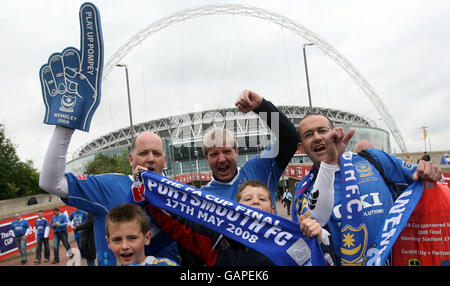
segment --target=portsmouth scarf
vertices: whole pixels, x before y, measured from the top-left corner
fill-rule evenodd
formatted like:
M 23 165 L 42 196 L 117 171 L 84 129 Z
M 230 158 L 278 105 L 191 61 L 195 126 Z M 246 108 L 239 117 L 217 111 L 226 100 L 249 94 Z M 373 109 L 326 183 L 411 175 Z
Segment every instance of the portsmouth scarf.
M 341 265 L 364 265 L 366 258 L 367 243 L 368 233 L 362 212 L 362 204 L 356 177 L 355 169 L 352 162 L 352 152 L 347 152 L 342 155 L 339 162 L 340 166 L 341 181 L 344 192 L 344 197 L 342 215 L 340 247 L 341 257 Z M 315 181 L 315 177 L 318 173 L 316 169 L 312 168 L 306 177 L 298 183 L 298 190 L 295 196 L 293 208 L 292 210 L 296 220 L 299 220 L 300 215 L 311 216 L 307 203 L 309 194 L 307 192 L 311 184 Z
M 355 170 L 352 161 L 352 152 L 345 152 L 340 159 L 341 177 L 344 193 L 342 212 L 341 233 L 341 261 L 342 265 L 355 265 L 380 266 L 385 265 L 387 259 L 391 252 L 397 238 L 403 229 L 417 204 L 423 192 L 424 182 L 417 182 L 408 187 L 395 201 L 382 223 L 372 248 L 366 251 L 368 231 L 364 219 Z
M 222 234 L 227 237 L 264 254 L 277 265 L 282 266 L 322 266 L 326 265 L 320 245 L 317 239 L 307 238 L 301 234 L 299 224 L 286 219 L 258 209 L 223 198 L 149 171 L 141 173 L 143 183 L 142 187 L 132 186 L 132 195 L 134 202 L 139 203 L 147 202 L 154 206 L 188 219 Z
M 356 265 L 365 265 L 368 236 L 368 231 L 362 210 L 363 209 L 355 170 L 352 160 L 353 152 L 344 152 L 340 158 L 340 169 L 342 189 L 343 191 L 342 218 L 340 232 L 340 241 L 341 265 L 345 266 Z
M 397 238 L 403 229 L 417 204 L 423 192 L 424 182 L 417 182 L 408 187 L 396 200 L 381 224 L 379 231 L 372 248 L 367 251 L 367 240 L 368 232 L 364 219 L 355 170 L 352 161 L 352 152 L 345 152 L 340 159 L 341 177 L 344 193 L 342 212 L 341 233 L 341 261 L 342 265 L 357 265 L 378 266 L 385 265 Z
M 387 259 L 397 238 L 406 224 L 412 212 L 416 206 L 422 194 L 424 186 L 424 182 L 417 182 L 413 184 L 397 198 L 380 227 L 379 232 L 372 248 L 367 250 L 367 227 L 364 222 L 364 217 L 362 213 L 362 205 L 360 199 L 359 190 L 355 175 L 355 171 L 352 161 L 353 153 L 347 152 L 340 157 L 341 182 L 344 190 L 342 214 L 341 233 L 341 261 L 342 265 L 366 265 L 370 266 L 381 265 L 385 265 Z M 306 192 L 314 181 L 317 171 L 314 167 L 305 178 L 298 183 L 297 191 L 292 209 L 293 213 L 293 219 L 296 220 L 302 215 L 308 215 L 307 196 L 310 195 Z

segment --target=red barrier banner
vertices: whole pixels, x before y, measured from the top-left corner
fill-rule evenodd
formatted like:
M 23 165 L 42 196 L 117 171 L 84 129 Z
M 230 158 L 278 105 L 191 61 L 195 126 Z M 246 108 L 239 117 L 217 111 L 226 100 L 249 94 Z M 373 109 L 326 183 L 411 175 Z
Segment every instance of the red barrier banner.
M 15 255 L 19 253 L 18 249 L 15 243 L 12 235 L 13 233 L 11 229 L 10 230 L 10 225 L 14 218 L 10 218 L 8 219 L 0 220 L 0 261 Z M 33 212 L 35 213 L 25 214 L 21 216 L 23 219 L 27 220 L 31 228 L 35 228 L 35 223 L 38 218 L 38 212 Z M 36 246 L 36 237 L 34 231 L 28 235 L 27 244 L 27 250 Z M 61 212 L 69 218 L 69 215 L 76 209 L 65 205 L 58 207 Z M 44 217 L 48 220 L 49 224 L 50 224 L 51 219 L 54 215 L 52 209 L 43 210 Z M 53 232 L 51 229 L 49 236 L 49 242 L 53 237 Z M 74 230 L 70 226 L 69 225 L 66 231 L 70 232 Z
M 445 184 L 435 184 L 435 188 L 425 188 L 421 198 L 403 230 L 399 236 L 396 243 L 393 248 L 392 254 L 394 266 L 431 266 L 446 265 L 450 266 L 450 188 Z
M 205 181 L 207 182 L 212 180 L 212 174 L 206 173 L 208 174 L 202 173 L 192 173 L 188 174 L 180 175 L 174 177 L 170 177 L 177 181 L 184 183 L 189 183 L 193 181 Z
M 287 166 L 285 170 L 284 171 L 284 175 L 287 176 L 299 179 L 301 179 L 308 174 L 308 173 L 311 168 L 312 167 L 302 166 Z

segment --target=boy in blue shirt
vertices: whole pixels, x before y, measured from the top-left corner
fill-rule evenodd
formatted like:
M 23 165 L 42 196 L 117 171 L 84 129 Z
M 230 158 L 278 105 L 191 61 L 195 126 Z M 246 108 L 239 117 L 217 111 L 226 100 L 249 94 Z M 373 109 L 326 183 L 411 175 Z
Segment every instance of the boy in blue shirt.
M 35 221 L 35 230 L 37 247 L 36 250 L 36 257 L 34 261 L 35 264 L 39 264 L 41 262 L 41 258 L 42 242 L 44 245 L 44 255 L 45 259 L 44 262 L 48 262 L 50 258 L 49 243 L 48 244 L 49 229 L 50 229 L 48 221 L 44 218 L 43 211 L 39 209 L 38 214 L 39 218 Z
M 10 227 L 14 234 L 14 240 L 19 250 L 21 257 L 21 263 L 24 264 L 27 262 L 26 248 L 27 244 L 27 237 L 29 233 L 30 229 L 30 225 L 29 224 L 26 220 L 22 219 L 20 215 L 17 212 L 15 215 L 15 220 L 11 223 Z
M 106 218 L 106 239 L 109 247 L 116 257 L 117 261 L 123 266 L 177 266 L 178 264 L 167 258 L 157 258 L 153 256 L 145 256 L 145 246 L 150 244 L 150 233 L 149 229 L 148 218 L 146 214 L 140 206 L 127 203 L 122 205 L 117 206 L 111 209 Z
M 62 241 L 63 245 L 69 253 L 70 259 L 74 255 L 72 254 L 70 246 L 68 242 L 68 237 L 67 230 L 68 220 L 66 216 L 60 212 L 58 208 L 53 208 L 54 215 L 51 220 L 51 226 L 54 232 L 53 244 L 54 254 L 54 259 L 52 264 L 56 264 L 59 263 L 59 242 Z

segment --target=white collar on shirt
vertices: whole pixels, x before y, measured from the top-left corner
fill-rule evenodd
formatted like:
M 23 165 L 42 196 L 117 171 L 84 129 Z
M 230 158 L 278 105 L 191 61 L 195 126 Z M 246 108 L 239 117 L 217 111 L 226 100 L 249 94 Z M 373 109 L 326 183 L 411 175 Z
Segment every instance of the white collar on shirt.
M 210 182 L 205 186 L 209 187 L 213 182 L 219 183 L 217 184 L 228 185 L 233 185 L 234 183 L 237 179 L 239 176 L 241 167 L 237 167 L 237 171 L 236 174 L 231 181 L 227 182 L 223 182 L 215 179 L 213 175 L 212 178 Z
M 155 257 L 151 256 L 147 256 L 143 262 L 139 264 L 142 265 L 153 265 L 153 260 L 154 262 Z

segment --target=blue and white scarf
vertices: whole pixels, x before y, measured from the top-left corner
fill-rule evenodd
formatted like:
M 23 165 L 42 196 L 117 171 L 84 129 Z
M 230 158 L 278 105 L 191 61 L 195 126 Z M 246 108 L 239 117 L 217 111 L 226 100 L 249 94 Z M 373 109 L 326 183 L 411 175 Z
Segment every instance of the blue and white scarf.
M 368 231 L 362 210 L 363 209 L 355 169 L 352 160 L 352 152 L 344 152 L 340 158 L 340 169 L 342 189 L 344 193 L 343 196 L 341 229 L 340 236 L 341 265 L 345 266 L 350 265 L 365 265 L 368 236 Z
M 378 266 L 385 265 L 386 261 L 399 234 L 400 234 L 417 204 L 423 192 L 424 183 L 420 181 L 411 185 L 397 198 L 380 227 L 379 232 L 372 248 L 367 250 L 367 229 L 362 212 L 358 185 L 355 176 L 355 170 L 352 161 L 353 153 L 347 152 L 340 157 L 341 182 L 344 190 L 342 214 L 341 233 L 341 261 L 342 265 L 357 265 Z M 299 191 L 296 193 L 292 210 L 293 218 L 298 218 L 299 216 L 308 212 L 306 201 L 303 197 L 314 180 L 317 173 L 317 171 L 314 167 L 305 178 L 299 182 L 300 186 Z
M 389 211 L 382 225 L 381 226 L 373 247 L 367 251 L 367 255 L 368 259 L 366 265 L 369 266 L 383 266 L 385 263 L 400 233 L 401 233 L 422 195 L 424 187 L 424 184 L 421 180 L 411 185 L 398 197 Z
M 223 198 L 149 171 L 142 172 L 142 178 L 145 188 L 134 186 L 131 191 L 134 202 L 139 203 L 147 202 L 157 207 L 198 223 L 256 250 L 264 254 L 278 266 L 325 266 L 326 264 L 318 239 L 307 238 L 301 234 L 299 224 L 286 219 L 258 209 Z
M 342 212 L 341 233 L 341 261 L 342 265 L 356 265 L 379 266 L 385 265 L 397 238 L 403 229 L 417 204 L 423 192 L 424 184 L 422 181 L 416 182 L 410 186 L 396 199 L 381 225 L 373 247 L 366 251 L 368 231 L 364 219 L 357 181 L 355 169 L 352 162 L 352 152 L 346 152 L 340 157 L 341 179 L 344 192 Z

